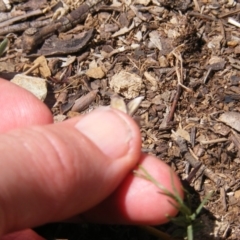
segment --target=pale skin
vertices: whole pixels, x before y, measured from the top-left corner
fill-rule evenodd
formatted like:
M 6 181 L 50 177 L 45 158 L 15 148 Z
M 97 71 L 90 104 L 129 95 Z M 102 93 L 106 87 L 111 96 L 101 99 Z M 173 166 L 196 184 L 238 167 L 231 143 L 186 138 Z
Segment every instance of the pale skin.
M 166 214 L 174 215 L 178 212 L 169 202 L 167 197 L 158 193 L 158 189 L 149 182 L 133 175 L 132 170 L 140 163 L 163 185 L 168 189 L 172 190 L 171 173 L 174 178 L 174 184 L 180 195 L 183 196 L 181 185 L 179 180 L 166 164 L 154 157 L 141 153 L 141 137 L 139 129 L 134 121 L 128 116 L 120 111 L 107 108 L 100 108 L 87 115 L 71 119 L 62 123 L 52 124 L 52 114 L 46 106 L 27 91 L 16 86 L 7 81 L 0 79 L 0 100 L 1 104 L 0 139 L 0 149 L 1 153 L 0 166 L 0 236 L 0 240 L 21 239 L 39 240 L 43 238 L 35 234 L 30 228 L 47 223 L 67 220 L 76 222 L 84 220 L 89 222 L 131 224 L 161 224 L 167 221 Z

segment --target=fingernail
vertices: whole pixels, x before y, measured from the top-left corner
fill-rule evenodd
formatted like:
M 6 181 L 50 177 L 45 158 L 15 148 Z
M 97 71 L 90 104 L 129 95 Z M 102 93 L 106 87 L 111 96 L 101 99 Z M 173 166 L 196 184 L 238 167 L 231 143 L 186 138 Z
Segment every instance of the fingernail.
M 82 118 L 75 126 L 80 132 L 86 136 L 106 155 L 113 159 L 120 158 L 127 154 L 130 148 L 132 136 L 132 131 L 129 125 L 131 125 L 127 121 L 121 114 L 116 111 L 109 108 L 101 108 L 96 110 L 95 110 Z

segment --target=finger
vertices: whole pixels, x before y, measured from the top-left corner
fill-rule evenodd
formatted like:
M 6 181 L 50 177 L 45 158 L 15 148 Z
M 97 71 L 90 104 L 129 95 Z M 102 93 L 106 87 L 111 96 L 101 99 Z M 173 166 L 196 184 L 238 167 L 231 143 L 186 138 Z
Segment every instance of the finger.
M 112 193 L 128 173 L 136 164 L 140 155 L 140 135 L 138 127 L 132 119 L 119 111 L 102 108 L 91 113 L 81 118 L 53 125 L 14 130 L 4 135 L 0 135 L 0 146 L 1 156 L 0 167 L 1 171 L 0 178 L 0 230 L 1 234 L 54 221 L 62 220 L 87 210 L 94 206 Z
M 24 230 L 8 234 L 2 237 L 0 237 L 0 240 L 43 240 L 45 239 L 35 233 L 34 231 L 30 229 L 25 229 L 27 230 Z
M 80 218 L 75 217 L 74 221 L 80 220 L 80 221 L 84 220 L 88 222 L 114 223 L 125 224 L 149 224 L 153 225 L 167 223 L 169 220 L 167 216 L 175 216 L 178 211 L 171 203 L 177 204 L 172 199 L 161 193 L 160 189 L 156 187 L 153 183 L 143 178 L 135 176 L 130 172 L 119 187 L 110 197 L 94 208 L 79 216 Z M 152 176 L 166 189 L 173 193 L 177 194 L 181 197 L 183 197 L 183 192 L 180 181 L 176 175 L 167 164 L 152 156 L 143 154 L 139 163 L 146 169 L 151 176 Z M 139 169 L 138 173 L 142 173 Z
M 26 90 L 17 86 L 17 85 L 5 80 L 0 78 L 0 102 L 2 103 L 1 110 L 0 132 L 5 132 L 10 130 L 10 129 L 28 126 L 33 125 L 41 125 L 45 124 L 52 123 L 52 115 L 50 111 L 45 104 L 44 104 L 33 95 L 33 94 Z

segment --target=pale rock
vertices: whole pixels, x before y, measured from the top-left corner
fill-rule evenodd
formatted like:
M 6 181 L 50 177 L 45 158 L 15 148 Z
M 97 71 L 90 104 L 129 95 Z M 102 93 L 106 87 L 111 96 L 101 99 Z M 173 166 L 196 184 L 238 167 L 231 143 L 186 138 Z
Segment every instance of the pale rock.
M 66 121 L 67 116 L 65 115 L 59 114 L 55 116 L 54 117 L 53 121 L 54 119 L 54 123 L 63 122 L 65 119 Z
M 138 96 L 140 92 L 142 84 L 142 78 L 136 74 L 123 71 L 120 72 L 114 75 L 110 81 L 110 88 L 113 89 L 115 93 L 121 94 L 128 99 L 132 99 Z
M 27 76 L 23 74 L 18 74 L 14 76 L 14 78 L 10 81 L 13 83 L 27 90 L 33 94 L 39 99 L 42 101 L 44 101 L 47 95 L 47 85 L 45 80 L 41 78 L 29 76 Z

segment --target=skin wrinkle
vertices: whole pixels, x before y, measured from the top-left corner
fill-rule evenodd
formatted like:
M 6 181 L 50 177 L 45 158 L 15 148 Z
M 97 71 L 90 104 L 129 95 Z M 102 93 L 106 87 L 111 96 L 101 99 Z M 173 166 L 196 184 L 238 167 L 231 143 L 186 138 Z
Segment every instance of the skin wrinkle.
M 89 171 L 87 175 L 89 175 L 86 177 L 91 178 L 94 174 L 94 177 L 96 177 L 95 175 L 99 174 L 97 172 L 98 169 L 97 168 L 95 169 L 90 169 L 94 171 Z M 99 191 L 101 190 L 101 186 L 100 185 L 96 185 L 95 187 L 95 191 Z M 85 148 L 85 153 L 87 153 L 91 151 L 92 152 L 94 148 L 92 149 Z M 109 176 L 107 174 L 103 176 L 105 177 L 104 178 L 105 178 L 106 175 L 106 180 L 104 179 L 105 183 L 107 182 L 107 179 L 109 179 Z M 63 190 L 63 194 L 64 192 L 64 188 L 60 183 L 60 189 Z M 79 177 L 83 178 L 81 177 L 85 177 L 87 176 L 83 173 L 84 174 L 80 174 L 81 176 Z M 69 174 L 71 178 L 73 178 L 73 176 L 74 175 L 70 174 L 69 173 L 67 177 L 69 177 Z M 78 140 L 81 139 L 83 141 L 84 138 L 79 137 Z M 62 150 L 65 148 L 63 147 L 61 147 L 61 151 Z M 85 157 L 87 156 L 83 157 L 83 159 L 88 159 Z M 89 143 L 85 145 L 88 146 L 89 146 L 89 144 Z M 76 160 L 76 157 L 73 157 L 73 159 L 75 158 Z M 107 164 L 107 159 L 105 160 L 106 162 Z M 43 147 L 41 144 L 41 148 Z M 50 134 L 47 135 L 50 136 Z M 61 139 L 62 141 L 64 140 L 62 139 Z M 59 181 L 56 182 L 59 183 Z M 85 186 L 84 186 L 85 188 L 87 187 Z M 69 130 L 68 133 L 69 135 Z M 86 142 L 86 137 L 85 140 Z M 72 163 L 71 166 L 73 165 Z M 65 144 L 63 145 L 65 146 Z M 77 153 L 76 155 L 78 155 Z M 83 179 L 82 181 L 84 181 Z M 74 149 L 75 151 L 75 148 Z M 79 157 L 78 158 L 79 160 Z M 78 173 L 79 175 L 79 172 Z M 90 174 L 91 173 L 93 174 Z M 64 183 L 64 180 L 63 181 Z M 59 187 L 58 188 L 59 190 Z M 74 190 L 75 192 L 75 189 Z
M 110 110 L 109 108 L 105 107 L 104 108 L 104 109 L 106 113 L 109 112 L 109 109 L 112 113 L 112 111 L 116 112 L 127 129 L 124 131 L 127 132 L 126 140 L 125 141 L 127 146 L 127 152 L 125 152 L 124 157 L 124 161 L 126 162 L 126 166 L 127 166 L 127 162 L 132 163 L 132 156 L 135 155 L 135 159 L 137 160 L 138 159 L 140 155 L 140 151 L 136 151 L 136 148 L 133 147 L 133 142 L 137 140 L 135 139 L 139 139 L 139 150 L 141 145 L 140 140 L 140 138 L 137 138 L 135 135 L 140 132 L 138 131 L 134 131 L 132 130 L 133 126 L 139 130 L 138 126 L 135 124 L 133 125 L 129 123 L 129 120 L 126 120 L 126 118 L 130 118 L 121 112 L 121 111 L 113 109 Z M 106 179 L 109 179 L 109 176 L 114 175 L 116 175 L 112 172 L 116 169 L 119 169 L 118 164 L 121 165 L 121 158 L 119 158 L 117 164 L 114 165 L 114 169 L 110 168 L 112 169 L 107 168 L 105 171 L 106 171 L 106 174 L 103 176 L 106 176 Z M 126 172 L 125 175 L 122 173 L 120 173 L 123 179 L 129 172 Z M 125 160 L 128 159 L 128 161 Z M 111 164 L 111 162 L 108 163 Z M 104 182 L 106 182 L 105 179 Z M 76 126 L 78 123 L 75 125 Z
M 15 140 L 13 141 L 18 141 L 20 143 L 19 146 L 23 145 L 24 139 L 23 142 L 21 138 L 16 138 L 16 136 L 12 136 L 9 138 L 13 138 Z M 29 149 L 33 150 L 33 151 L 30 151 L 31 153 L 32 156 L 32 153 L 34 150 L 35 147 L 31 147 L 33 148 L 29 147 L 32 145 L 27 145 L 29 146 L 28 149 L 29 151 Z M 30 134 L 33 132 L 28 132 L 28 134 L 24 135 L 28 137 L 31 135 L 32 135 L 34 134 Z M 24 219 L 26 219 L 27 215 L 26 217 L 26 213 L 25 215 L 24 212 L 29 212 L 27 211 L 23 211 L 24 216 Z M 14 221 L 9 220 L 6 222 L 11 222 L 12 224 L 13 225 L 14 225 Z M 34 194 L 34 189 L 32 189 L 31 194 Z M 35 145 L 35 141 L 30 142 L 34 145 Z M 10 214 L 9 217 L 12 216 L 14 216 L 14 212 L 13 214 Z M 45 178 L 47 177 L 43 178 L 46 179 L 48 182 L 49 180 L 49 178 Z M 29 168 L 29 166 L 25 166 L 28 167 L 28 171 L 32 168 Z M 11 139 L 9 142 L 10 143 L 12 143 Z M 2 204 L 1 206 L 3 207 L 4 205 Z M 35 136 L 31 136 L 31 138 L 33 137 Z M 46 183 L 46 187 L 48 186 Z M 41 151 L 44 153 L 46 152 Z M 33 140 L 35 140 L 34 137 Z M 26 143 L 25 146 L 27 146 Z M 58 189 L 60 189 L 59 187 Z M 12 228 L 14 228 L 13 226 Z
M 46 138 L 48 142 L 48 140 L 45 135 L 40 131 L 38 131 L 38 136 L 30 129 L 26 129 L 23 134 L 21 131 L 17 132 L 19 134 L 15 134 L 15 131 L 14 134 L 16 139 L 21 142 L 21 145 L 25 148 L 27 156 L 32 156 L 28 159 L 31 159 L 31 164 L 35 164 L 36 167 L 30 166 L 25 166 L 28 167 L 28 171 L 37 168 L 39 173 L 43 166 L 49 168 L 51 161 L 48 157 L 49 155 L 49 150 L 47 153 L 45 149 L 44 150 L 44 145 L 39 145 L 38 142 L 45 142 L 48 146 L 52 146 L 46 143 Z M 38 151 L 38 153 L 40 152 L 44 155 L 39 154 L 37 155 L 36 156 L 35 151 L 36 147 L 42 151 Z M 47 174 L 45 173 L 49 171 L 42 170 L 43 176 Z M 39 163 L 41 163 L 44 162 L 40 169 L 39 167 Z M 32 141 L 24 141 L 27 139 L 32 139 Z M 53 146 L 52 149 L 54 153 L 55 151 L 54 147 Z M 44 137 L 44 140 L 39 139 Z M 35 128 L 36 133 L 37 132 L 37 128 Z M 48 186 L 47 183 L 46 181 L 46 186 Z M 44 161 L 41 160 L 44 159 Z
M 49 131 L 42 134 L 41 129 L 40 132 L 38 128 L 35 128 L 35 131 L 45 140 L 40 142 L 45 142 L 48 146 L 48 152 L 45 159 L 48 160 L 49 165 L 44 163 L 45 166 L 47 167 L 51 166 L 51 159 L 47 159 L 49 158 L 49 149 L 54 150 L 52 151 L 51 152 L 51 156 L 54 152 L 55 157 L 52 157 L 56 160 L 57 159 L 58 161 L 58 165 L 57 163 L 56 165 L 54 160 L 54 171 L 66 172 L 64 171 L 68 169 L 67 168 L 65 163 L 66 161 L 66 154 L 64 154 L 64 149 L 65 149 L 67 145 L 65 144 L 64 139 L 61 139 L 61 141 L 59 141 L 59 138 Z M 58 184 L 58 180 L 53 182 L 55 182 L 55 184 Z M 58 169 L 56 169 L 55 170 L 57 164 L 58 167 Z M 56 189 L 60 189 L 59 187 Z M 71 157 L 68 158 L 71 159 Z M 54 180 L 54 178 L 51 179 Z
M 28 145 L 25 143 L 25 148 L 27 145 L 28 152 L 29 152 L 29 150 L 33 150 L 29 153 L 32 155 L 32 152 L 33 154 L 35 148 L 34 145 L 36 145 L 35 138 L 36 137 L 35 134 L 32 134 L 31 130 L 27 135 L 26 131 L 23 138 L 18 138 L 18 134 L 14 134 L 11 136 L 7 138 L 11 140 L 7 141 L 10 143 L 12 142 L 11 139 L 13 139 L 13 141 L 18 141 L 22 144 L 20 145 L 24 145 L 23 143 L 25 138 L 26 137 L 33 140 L 30 145 Z M 46 175 L 44 179 L 41 180 L 47 179 L 48 182 L 49 180 L 49 178 L 46 178 Z M 43 151 L 45 149 L 42 149 L 42 151 L 41 152 L 45 154 L 45 151 Z M 40 162 L 36 160 L 31 163 L 35 162 L 39 163 Z M 33 168 L 29 168 L 29 166 L 25 166 L 28 167 L 28 171 Z M 47 184 L 42 184 L 47 187 L 49 185 Z M 54 169 L 55 171 L 56 166 L 55 166 L 51 169 Z M 37 167 L 38 169 L 42 169 L 38 166 Z M 13 221 L 9 221 L 7 222 L 12 222 L 13 224 Z M 39 141 L 39 137 L 38 135 L 38 139 Z M 60 188 L 58 187 L 58 189 L 62 189 Z M 4 206 L 3 204 L 0 206 Z M 56 190 L 54 187 L 53 190 L 54 188 L 56 192 Z M 36 146 L 39 147 L 39 146 L 40 145 Z M 41 148 L 43 147 L 41 146 L 40 146 Z M 41 181 L 40 181 L 41 183 L 43 182 Z M 33 191 L 35 190 L 33 189 L 32 189 Z M 44 170 L 43 172 L 45 173 Z M 63 199 L 62 197 L 61 200 Z M 32 143 L 32 147 L 31 145 Z M 38 156 L 39 158 L 39 155 Z M 66 199 L 67 201 L 67 198 Z M 13 215 L 14 217 L 14 214 Z M 26 215 L 25 216 L 26 218 Z
M 46 156 L 43 162 L 40 160 L 44 168 L 47 168 L 47 171 L 43 169 L 43 173 L 49 172 L 49 178 L 45 178 L 48 183 L 49 179 L 53 182 L 55 187 L 50 189 L 54 189 L 54 192 L 56 192 L 60 195 L 59 198 L 63 199 L 66 193 L 66 189 L 68 189 L 68 184 L 64 188 L 64 182 L 68 182 L 71 177 L 71 181 L 77 181 L 74 179 L 77 179 L 76 174 L 75 167 L 76 163 L 76 156 L 70 156 L 74 151 L 68 151 L 67 148 L 72 147 L 62 138 L 58 137 L 56 132 L 47 131 L 42 134 L 42 130 L 37 128 L 33 129 L 45 140 L 41 140 L 41 142 L 45 142 L 48 147 L 48 151 L 42 149 L 42 151 Z M 52 166 L 51 158 L 55 158 Z M 75 160 L 70 162 L 72 163 L 69 164 L 70 160 Z M 50 156 L 49 152 L 51 153 L 51 157 Z M 62 174 L 57 174 L 60 172 Z M 76 153 L 72 154 L 76 155 Z M 60 176 L 60 180 L 59 177 L 57 177 Z M 73 150 L 75 149 L 70 149 Z
M 39 156 L 40 155 L 34 155 L 34 151 L 35 147 L 33 146 L 39 146 L 35 140 L 35 134 L 33 134 L 33 132 L 26 130 L 23 135 L 21 130 L 15 134 L 11 135 L 11 133 L 9 134 L 11 139 L 13 139 L 12 141 L 17 141 L 19 142 L 18 146 L 26 147 L 25 148 L 26 151 L 24 153 L 30 156 L 32 156 L 31 161 L 32 159 L 31 164 L 35 164 L 38 170 L 38 176 L 41 176 L 40 172 L 42 168 L 37 163 L 41 162 L 38 160 Z M 28 218 L 27 212 L 28 214 L 28 205 L 25 206 L 25 204 L 23 201 L 22 207 L 24 208 L 18 209 L 22 211 L 21 212 L 9 214 L 8 216 L 12 218 L 12 220 L 7 220 L 7 222 L 11 222 L 12 224 L 12 228 L 15 229 L 14 225 L 15 225 L 19 224 L 17 223 L 14 224 L 15 218 L 14 217 L 16 214 L 22 216 L 20 215 L 24 216 L 21 221 L 30 222 L 26 219 Z M 15 176 L 17 177 L 19 182 L 27 183 L 29 175 L 27 175 L 23 172 L 20 172 L 17 170 L 18 175 Z M 27 172 L 28 170 L 31 176 L 32 174 L 35 178 L 35 174 L 36 173 L 31 170 L 36 168 L 32 166 L 29 166 L 29 162 L 26 162 L 26 166 L 25 168 Z M 31 188 L 29 188 L 32 184 L 28 184 L 28 192 L 32 195 L 38 195 L 38 192 L 35 192 L 35 187 Z M 44 185 L 44 187 L 48 187 L 47 181 L 46 184 L 42 184 L 45 178 L 40 179 L 40 177 L 37 183 L 42 183 L 39 185 Z M 18 196 L 11 196 L 10 200 L 13 199 L 13 203 L 15 201 Z M 29 144 L 24 140 L 28 138 L 33 140 L 28 143 L 31 143 Z M 41 152 L 45 155 L 45 152 L 42 150 Z M 31 217 L 31 213 L 29 213 L 30 219 Z M 11 144 L 11 140 L 9 141 Z M 44 171 L 41 172 L 45 173 Z M 14 209 L 10 209 L 13 210 L 14 212 Z M 23 164 L 23 162 L 20 163 Z M 44 176 L 43 173 L 42 176 Z M 32 206 L 29 207 L 32 208 Z
M 87 161 L 87 159 L 91 159 L 92 151 L 93 150 L 89 148 L 90 143 L 92 146 L 92 143 L 88 142 L 86 137 L 82 136 L 82 138 L 80 132 L 79 134 L 78 141 L 82 141 L 81 142 L 80 144 L 85 147 L 86 145 L 84 153 L 82 150 L 81 155 L 80 155 L 79 151 L 76 151 L 76 148 L 72 148 L 72 143 L 71 145 L 68 141 L 64 143 L 64 147 L 68 147 L 72 150 L 70 151 L 65 151 L 68 152 L 66 153 L 71 152 L 73 156 L 69 158 L 69 156 L 60 156 L 61 160 L 65 170 L 70 168 L 69 167 L 70 165 L 71 169 L 70 174 L 64 177 L 66 177 L 66 181 L 69 181 L 70 178 L 72 182 L 85 182 L 84 178 L 93 178 L 97 176 L 97 169 L 96 169 L 90 166 L 92 165 L 90 161 Z M 81 171 L 78 166 L 81 161 L 84 166 L 89 165 L 88 170 L 87 176 L 86 173 Z M 57 143 L 55 149 L 59 148 L 58 144 Z M 54 141 L 52 141 L 51 145 L 55 145 Z M 59 151 L 63 152 L 63 149 L 59 150 Z M 71 161 L 71 165 L 69 160 L 73 160 L 75 161 Z M 68 164 L 64 164 L 64 162 L 68 162 Z M 76 172 L 75 169 L 79 169 Z M 73 189 L 74 192 L 77 189 Z M 65 192 L 62 193 L 65 194 Z
M 18 138 L 15 133 L 14 135 L 16 136 L 12 136 L 10 137 L 14 139 L 14 141 L 18 141 L 20 143 L 19 146 L 21 146 L 25 145 L 25 147 L 27 146 L 28 153 L 30 152 L 31 157 L 33 152 L 34 152 L 35 147 L 34 146 L 38 144 L 35 142 L 35 138 L 34 133 L 33 135 L 31 131 L 26 131 L 26 134 L 23 135 L 30 138 L 28 139 L 33 139 L 29 145 L 27 145 L 23 138 L 20 137 Z M 41 154 L 37 156 L 35 156 L 35 161 L 32 161 L 32 165 L 34 162 L 38 165 L 37 167 L 40 171 L 42 168 L 40 167 L 39 169 L 39 163 L 41 162 L 41 158 L 40 160 L 39 157 L 42 158 Z M 46 179 L 46 184 L 42 184 L 47 188 L 49 179 L 51 179 L 51 178 L 50 174 L 49 177 L 43 176 L 45 177 L 41 179 L 43 180 Z M 28 166 L 25 167 L 28 168 L 28 171 L 31 171 L 32 168 Z M 34 189 L 30 189 L 28 190 L 32 192 L 33 195 L 34 193 Z M 47 166 L 46 161 L 43 162 L 45 163 L 41 166 Z M 43 155 L 45 155 L 45 151 L 43 151 L 44 149 L 42 151 Z M 51 188 L 55 190 L 53 191 L 56 192 L 56 189 L 57 188 Z M 61 189 L 61 187 L 60 185 L 57 189 Z M 12 143 L 11 139 L 9 142 Z M 43 171 L 41 172 L 46 173 L 46 172 Z M 12 221 L 7 221 L 10 222 L 14 222 Z M 47 167 L 49 168 L 49 164 Z M 54 167 L 56 168 L 56 164 Z M 22 143 L 25 142 L 25 144 Z M 26 215 L 23 216 L 26 217 Z M 52 172 L 51 170 L 50 173 Z M 19 175 L 18 178 L 20 177 Z M 11 213 L 10 216 L 12 215 Z M 34 159 L 33 157 L 32 159 Z M 49 190 L 51 190 L 50 188 Z M 34 176 L 34 173 L 33 174 Z M 23 181 L 24 183 L 24 180 Z M 14 214 L 13 215 L 14 217 Z

